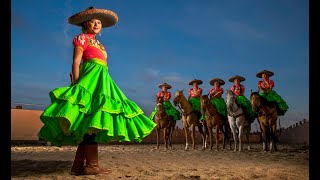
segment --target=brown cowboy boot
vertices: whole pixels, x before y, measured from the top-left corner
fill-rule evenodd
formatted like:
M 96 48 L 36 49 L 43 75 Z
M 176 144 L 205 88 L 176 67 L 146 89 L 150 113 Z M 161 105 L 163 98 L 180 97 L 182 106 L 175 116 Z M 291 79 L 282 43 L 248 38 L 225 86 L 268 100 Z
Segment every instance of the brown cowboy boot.
M 98 144 L 94 144 L 92 145 L 86 145 L 85 151 L 86 161 L 86 165 L 84 168 L 84 174 L 87 175 L 103 174 L 107 174 L 111 173 L 111 170 L 102 168 L 98 166 Z
M 71 170 L 70 174 L 73 175 L 82 175 L 84 170 L 84 169 L 83 165 L 84 167 L 85 153 L 85 144 L 82 143 L 78 145 L 75 157 L 73 164 L 71 168 Z

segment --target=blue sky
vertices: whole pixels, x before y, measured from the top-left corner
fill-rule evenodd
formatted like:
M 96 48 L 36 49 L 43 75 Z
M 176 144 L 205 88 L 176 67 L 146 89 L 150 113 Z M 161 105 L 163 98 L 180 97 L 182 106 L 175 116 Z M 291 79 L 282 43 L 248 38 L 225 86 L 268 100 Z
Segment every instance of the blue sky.
M 203 80 L 202 88 L 206 94 L 212 87 L 209 83 L 210 79 L 218 77 L 226 81 L 223 89 L 228 89 L 233 85 L 228 80 L 231 76 L 238 75 L 244 76 L 247 80 L 242 83 L 246 88 L 245 96 L 249 99 L 250 89 L 257 90 L 257 83 L 259 79 L 254 75 L 259 71 L 265 69 L 276 73 L 271 78 L 275 83 L 275 90 L 288 103 L 289 109 L 285 116 L 280 117 L 282 127 L 288 126 L 305 118 L 309 120 L 309 1 L 301 0 L 231 0 L 227 1 L 205 0 L 142 0 L 128 1 L 110 0 L 106 1 L 96 0 L 32 0 L 11 0 L 11 90 L 12 108 L 18 103 L 36 104 L 28 107 L 42 110 L 50 103 L 49 92 L 57 87 L 68 86 L 72 60 L 72 39 L 81 32 L 80 28 L 67 23 L 68 17 L 91 6 L 113 10 L 119 17 L 119 22 L 115 26 L 104 29 L 98 38 L 107 48 L 109 72 L 112 78 L 129 99 L 133 100 L 140 106 L 148 117 L 155 106 L 154 98 L 156 93 L 160 90 L 156 85 L 166 82 L 174 87 L 170 90 L 173 95 L 176 90 L 184 89 L 185 95 L 190 87 L 187 82 L 195 78 Z

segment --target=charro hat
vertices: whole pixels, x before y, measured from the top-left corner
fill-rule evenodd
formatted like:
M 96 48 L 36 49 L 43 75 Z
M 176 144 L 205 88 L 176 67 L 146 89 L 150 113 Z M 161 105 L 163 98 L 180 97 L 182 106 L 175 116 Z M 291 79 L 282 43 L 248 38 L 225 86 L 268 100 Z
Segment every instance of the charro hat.
M 75 14 L 68 18 L 68 22 L 73 25 L 80 26 L 82 26 L 84 22 L 88 21 L 94 18 L 100 20 L 102 24 L 102 28 L 110 27 L 111 26 L 115 25 L 118 21 L 118 17 L 116 13 L 110 10 L 102 9 L 98 9 L 93 7 L 89 7 L 83 11 Z
M 221 85 L 224 85 L 225 83 L 222 79 L 218 78 L 214 78 L 210 80 L 210 83 L 213 87 L 214 85 L 214 83 L 217 82 Z
M 194 81 L 195 82 L 199 85 L 203 83 L 203 81 L 198 79 L 194 79 L 190 81 L 189 84 L 189 85 L 193 85 Z
M 262 78 L 262 74 L 266 74 L 270 77 L 274 75 L 274 73 L 270 71 L 266 70 L 263 70 L 259 72 L 256 74 L 256 77 Z
M 235 79 L 238 79 L 240 82 L 245 81 L 245 78 L 241 76 L 236 75 L 236 76 L 231 77 L 229 80 L 230 82 L 234 82 Z
M 168 89 L 172 88 L 172 86 L 166 83 L 162 83 L 164 84 L 159 84 L 158 87 L 161 88 L 164 86 Z

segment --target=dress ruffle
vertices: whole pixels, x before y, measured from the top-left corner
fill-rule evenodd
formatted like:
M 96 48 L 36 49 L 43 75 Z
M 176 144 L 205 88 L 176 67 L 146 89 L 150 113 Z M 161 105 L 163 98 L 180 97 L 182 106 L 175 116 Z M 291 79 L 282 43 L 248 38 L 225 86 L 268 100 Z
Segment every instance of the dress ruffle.
M 245 96 L 241 95 L 239 96 L 237 96 L 237 103 L 238 103 L 240 107 L 245 108 L 246 112 L 246 116 L 248 117 L 251 122 L 253 122 L 257 116 L 255 112 L 253 111 L 252 106 L 250 102 Z
M 87 133 L 96 133 L 95 141 L 99 143 L 106 143 L 113 139 L 121 142 L 126 141 L 136 141 L 141 142 L 143 138 L 150 134 L 156 125 L 148 118 L 136 103 L 126 98 L 125 96 L 109 75 L 107 67 L 93 62 L 87 62 L 81 65 L 80 72 L 79 82 L 75 85 L 68 87 L 59 87 L 50 92 L 50 96 L 52 104 L 46 108 L 40 117 L 44 124 L 39 133 L 39 137 L 49 141 L 58 146 L 67 145 L 74 145 L 78 144 L 83 140 L 83 136 Z
M 282 98 L 281 96 L 276 93 L 276 91 L 272 90 L 274 91 L 272 91 L 268 93 L 260 92 L 260 94 L 261 96 L 266 98 L 268 102 L 269 101 L 272 102 L 276 102 L 279 113 L 278 115 L 282 116 L 287 112 L 289 108 L 287 104 Z
M 211 102 L 217 110 L 219 114 L 220 114 L 225 117 L 227 117 L 227 108 L 225 100 L 221 97 L 219 98 L 214 98 L 210 100 Z

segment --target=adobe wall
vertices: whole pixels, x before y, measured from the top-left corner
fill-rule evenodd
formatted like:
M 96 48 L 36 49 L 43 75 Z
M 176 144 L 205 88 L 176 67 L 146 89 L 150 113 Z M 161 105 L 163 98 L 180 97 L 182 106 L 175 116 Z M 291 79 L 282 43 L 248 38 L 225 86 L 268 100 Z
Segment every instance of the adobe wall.
M 43 111 L 22 109 L 11 109 L 11 141 L 37 141 L 39 140 L 37 135 L 40 129 L 43 125 L 40 119 L 40 115 L 41 115 Z M 282 129 L 281 134 L 279 138 L 280 142 L 284 143 L 299 144 L 309 144 L 309 122 L 301 123 L 301 121 L 299 125 L 298 123 L 293 127 L 285 129 Z M 172 143 L 181 144 L 185 144 L 185 137 L 183 129 L 175 129 L 173 134 L 173 138 Z M 151 134 L 144 139 L 142 143 L 156 143 L 157 141 L 156 131 L 154 130 Z M 250 133 L 250 142 L 260 142 L 260 133 Z M 198 128 L 196 128 L 196 135 L 195 133 L 196 144 L 202 144 L 202 139 L 200 133 L 198 132 Z M 160 143 L 163 143 L 163 134 L 161 130 L 160 137 Z M 189 135 L 188 139 L 189 145 L 191 142 L 191 131 L 189 131 Z M 220 141 L 222 141 L 222 136 L 219 137 Z M 243 137 L 244 142 L 247 140 Z

